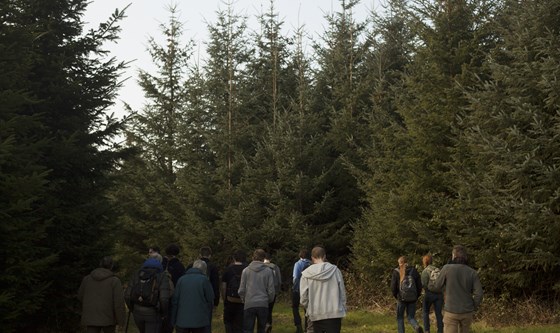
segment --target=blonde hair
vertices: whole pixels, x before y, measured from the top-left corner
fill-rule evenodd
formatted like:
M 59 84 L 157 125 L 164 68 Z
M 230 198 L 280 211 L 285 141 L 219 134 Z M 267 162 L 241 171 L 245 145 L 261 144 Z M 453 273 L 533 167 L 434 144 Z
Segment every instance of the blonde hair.
M 404 256 L 402 256 L 398 258 L 399 268 L 400 282 L 404 281 L 405 275 L 407 264 L 407 258 Z

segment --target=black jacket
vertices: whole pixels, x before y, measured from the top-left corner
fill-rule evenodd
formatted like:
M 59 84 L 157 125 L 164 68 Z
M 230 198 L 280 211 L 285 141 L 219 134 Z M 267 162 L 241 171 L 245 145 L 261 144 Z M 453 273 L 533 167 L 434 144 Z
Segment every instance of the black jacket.
M 421 294 L 422 288 L 422 284 L 420 275 L 417 270 L 413 267 L 407 267 L 405 272 L 406 275 L 410 275 L 414 279 L 418 298 Z M 392 270 L 391 288 L 393 296 L 398 300 L 398 296 L 400 289 L 400 276 L 398 268 Z

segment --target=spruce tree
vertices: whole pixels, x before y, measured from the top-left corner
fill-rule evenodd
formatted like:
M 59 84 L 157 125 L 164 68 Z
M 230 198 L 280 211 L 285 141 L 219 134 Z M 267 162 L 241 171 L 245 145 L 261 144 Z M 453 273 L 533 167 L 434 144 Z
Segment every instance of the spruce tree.
M 3 57 L 9 67 L 2 66 L 3 92 L 10 96 L 2 119 L 7 121 L 1 135 L 7 159 L 2 159 L 3 183 L 7 189 L 18 185 L 18 191 L 3 197 L 11 207 L 9 221 L 13 226 L 5 236 L 11 253 L 7 254 L 9 278 L 14 289 L 5 294 L 4 301 L 24 300 L 19 304 L 25 308 L 14 307 L 5 312 L 9 316 L 6 327 L 22 332 L 52 331 L 75 332 L 78 326 L 76 291 L 83 276 L 98 265 L 100 257 L 111 253 L 113 244 L 114 212 L 106 196 L 111 183 L 110 173 L 121 155 L 118 147 L 110 142 L 121 124 L 105 114 L 112 102 L 119 84 L 118 77 L 125 65 L 106 56 L 102 43 L 115 40 L 119 29 L 116 22 L 123 17 L 123 11 L 116 11 L 107 22 L 83 35 L 81 20 L 87 1 L 11 1 L 1 6 L 2 17 L 9 22 L 2 39 Z M 28 238 L 25 243 L 21 238 L 17 248 L 12 247 L 21 236 Z M 8 77 L 14 85 L 7 89 Z M 10 294 L 17 290 L 15 298 L 11 300 Z

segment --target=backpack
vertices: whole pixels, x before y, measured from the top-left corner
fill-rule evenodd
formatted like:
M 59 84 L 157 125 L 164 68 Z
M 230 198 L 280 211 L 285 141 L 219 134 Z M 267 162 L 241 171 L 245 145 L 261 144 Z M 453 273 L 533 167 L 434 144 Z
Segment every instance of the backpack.
M 411 276 L 410 271 L 405 273 L 404 279 L 400 282 L 399 291 L 399 299 L 404 302 L 414 302 L 417 300 L 418 296 L 416 285 L 413 277 Z M 394 269 L 397 271 L 399 269 Z
M 435 287 L 435 283 L 440 273 L 440 269 L 436 267 L 429 271 L 429 280 L 428 284 L 427 289 L 432 292 L 438 292 Z
M 159 304 L 159 283 L 161 279 L 156 269 L 152 268 L 142 268 L 138 273 L 138 279 L 132 288 L 131 293 L 131 304 L 137 304 L 148 307 L 157 307 Z
M 238 291 L 240 286 L 242 270 L 238 269 L 232 268 L 231 272 L 233 273 L 227 282 L 226 293 L 226 297 L 228 301 L 236 303 L 241 303 L 241 298 L 239 295 Z M 243 268 L 245 267 L 241 266 L 239 266 Z

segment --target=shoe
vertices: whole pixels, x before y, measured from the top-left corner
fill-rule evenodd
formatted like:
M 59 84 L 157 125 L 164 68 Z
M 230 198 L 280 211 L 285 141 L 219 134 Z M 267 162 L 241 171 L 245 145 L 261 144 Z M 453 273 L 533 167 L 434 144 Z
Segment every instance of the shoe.
M 266 324 L 265 329 L 265 333 L 271 333 L 272 327 L 272 325 Z
M 416 329 L 416 333 L 424 333 L 423 328 L 420 326 L 419 325 Z

